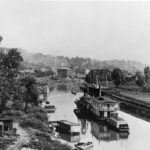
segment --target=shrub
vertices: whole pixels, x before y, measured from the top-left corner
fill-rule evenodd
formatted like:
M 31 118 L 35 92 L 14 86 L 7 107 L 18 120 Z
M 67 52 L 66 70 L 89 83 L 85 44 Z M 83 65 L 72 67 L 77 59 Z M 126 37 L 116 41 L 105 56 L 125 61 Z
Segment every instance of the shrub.
M 37 119 L 46 123 L 48 122 L 48 118 L 47 113 L 43 108 L 39 107 L 35 107 L 29 110 L 28 111 L 27 113 L 29 117 Z
M 26 118 L 21 122 L 20 126 L 25 127 L 29 127 L 45 132 L 50 132 L 48 125 L 37 119 L 28 117 Z

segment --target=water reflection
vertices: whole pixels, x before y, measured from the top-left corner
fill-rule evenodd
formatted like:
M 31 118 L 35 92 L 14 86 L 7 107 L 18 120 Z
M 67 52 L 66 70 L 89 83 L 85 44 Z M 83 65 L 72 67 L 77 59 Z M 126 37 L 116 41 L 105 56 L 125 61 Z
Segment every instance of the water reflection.
M 78 119 L 80 120 L 81 124 L 81 132 L 84 136 L 86 134 L 89 129 L 88 130 L 89 126 L 89 123 L 91 128 L 91 133 L 97 140 L 102 141 L 100 140 L 105 141 L 117 141 L 121 139 L 127 139 L 129 135 L 128 133 L 120 133 L 113 130 L 108 127 L 107 124 L 100 122 L 102 123 L 98 123 L 93 121 L 89 121 L 86 117 L 86 114 L 83 118 L 83 114 L 81 119 L 81 117 L 78 117 L 82 115 L 78 114 L 77 116 L 77 113 L 75 113 Z
M 59 92 L 64 91 L 62 92 L 67 91 L 68 91 L 67 86 L 68 85 L 62 84 L 58 84 L 57 87 L 57 91 L 61 91 Z
M 62 139 L 72 143 L 79 142 L 80 140 L 80 134 L 76 135 L 73 135 L 60 133 L 59 134 Z
M 81 132 L 84 136 L 85 135 L 88 129 L 89 122 L 85 119 L 80 119 L 81 125 Z
M 95 122 L 91 122 L 91 131 L 92 135 L 96 137 L 96 140 L 97 138 L 100 142 L 101 140 L 104 141 L 108 141 L 106 142 L 110 141 L 114 141 L 122 139 L 127 139 L 129 134 L 127 133 L 122 133 L 124 132 L 120 133 L 112 130 L 105 124 L 99 124 Z
M 143 114 L 143 112 L 138 110 L 138 109 L 127 109 L 128 105 L 120 108 L 125 112 L 119 111 L 119 116 L 125 119 L 128 123 L 130 127 L 130 133 L 129 137 L 125 135 L 118 132 L 114 131 L 107 127 L 107 125 L 99 124 L 90 120 L 89 121 L 89 116 L 85 116 L 81 115 L 82 116 L 77 117 L 73 111 L 76 107 L 75 103 L 73 102 L 84 94 L 82 93 L 78 93 L 75 95 L 72 94 L 64 91 L 64 92 L 55 91 L 58 89 L 54 88 L 56 89 L 50 94 L 49 95 L 48 100 L 49 100 L 51 104 L 55 105 L 57 109 L 56 109 L 55 113 L 50 115 L 49 118 L 50 121 L 61 120 L 68 120 L 73 122 L 77 122 L 79 121 L 81 125 L 81 132 L 80 136 L 81 140 L 88 140 L 93 142 L 94 146 L 92 150 L 112 150 L 110 149 L 119 150 L 149 150 L 150 146 L 150 141 L 149 143 L 150 135 L 150 123 L 141 119 L 141 114 Z M 69 142 L 69 140 L 73 138 L 71 137 L 68 138 L 68 135 L 63 135 L 61 136 Z
M 49 89 L 50 93 L 54 94 L 67 93 L 69 92 L 69 90 L 66 84 L 57 84 L 54 86 L 50 86 Z

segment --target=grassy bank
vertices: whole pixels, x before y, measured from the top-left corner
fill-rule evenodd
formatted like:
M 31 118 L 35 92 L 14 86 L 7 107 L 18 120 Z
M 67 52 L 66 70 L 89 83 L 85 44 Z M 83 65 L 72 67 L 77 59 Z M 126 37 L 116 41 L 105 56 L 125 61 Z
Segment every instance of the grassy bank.
M 58 141 L 53 138 L 52 139 L 53 135 L 52 132 L 49 127 L 48 124 L 48 118 L 47 113 L 43 109 L 39 107 L 35 107 L 27 112 L 27 116 L 20 122 L 20 126 L 26 129 L 30 134 L 31 139 L 29 143 L 25 145 L 22 145 L 22 147 L 30 148 L 34 149 L 43 150 L 47 150 L 51 149 L 56 150 L 69 150 L 71 149 L 68 145 L 62 144 Z

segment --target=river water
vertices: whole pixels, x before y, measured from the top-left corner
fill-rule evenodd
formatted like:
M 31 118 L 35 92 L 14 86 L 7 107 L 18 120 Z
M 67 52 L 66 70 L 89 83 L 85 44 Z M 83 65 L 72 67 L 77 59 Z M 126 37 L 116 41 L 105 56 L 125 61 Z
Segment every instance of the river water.
M 85 118 L 83 119 L 78 119 L 73 110 L 77 107 L 74 103 L 74 101 L 78 98 L 83 95 L 83 93 L 79 93 L 76 95 L 71 94 L 71 92 L 69 92 L 65 89 L 54 88 L 50 93 L 47 99 L 51 102 L 50 103 L 55 105 L 56 107 L 56 112 L 51 114 L 49 114 L 49 120 L 53 121 L 58 120 L 66 120 L 75 122 L 79 122 L 81 125 L 81 129 L 80 140 L 89 141 L 93 142 L 94 146 L 91 150 L 150 150 L 150 122 L 144 120 L 127 113 L 120 111 L 119 112 L 119 116 L 126 120 L 128 123 L 130 130 L 130 134 L 128 135 L 120 134 L 117 132 L 112 130 L 106 125 L 97 123 L 89 120 Z M 61 137 L 70 143 L 71 141 L 74 142 L 80 139 L 76 138 L 78 137 L 68 137 L 68 135 L 60 135 Z

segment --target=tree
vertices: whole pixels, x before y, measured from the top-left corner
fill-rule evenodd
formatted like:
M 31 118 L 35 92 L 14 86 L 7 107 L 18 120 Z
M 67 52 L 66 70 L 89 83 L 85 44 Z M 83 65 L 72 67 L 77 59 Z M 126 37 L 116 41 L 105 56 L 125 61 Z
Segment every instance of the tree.
M 143 72 L 138 71 L 135 73 L 136 81 L 137 86 L 142 87 L 144 86 L 144 79 L 142 73 Z
M 23 59 L 19 51 L 18 53 L 17 49 L 11 49 L 7 52 L 3 51 L 0 51 L 0 84 L 0 110 L 3 111 L 8 100 L 14 100 L 14 96 L 18 94 L 19 85 L 17 79 L 17 77 L 19 73 L 19 67 L 22 60 L 23 62 Z
M 27 111 L 27 108 L 29 103 L 33 105 L 38 105 L 38 92 L 36 83 L 36 79 L 32 76 L 28 75 L 29 76 L 24 76 L 24 77 L 20 79 L 22 84 L 23 87 L 24 85 L 24 96 L 23 100 L 25 103 L 25 111 Z
M 116 86 L 117 87 L 124 82 L 124 77 L 122 72 L 121 69 L 117 68 L 115 68 L 112 73 L 111 75 L 112 79 L 114 82 L 114 83 Z
M 150 68 L 148 66 L 144 68 L 145 80 L 147 83 L 150 78 Z
M 138 77 L 138 79 L 136 80 L 136 84 L 140 87 L 143 87 L 144 85 L 144 80 L 142 76 Z

